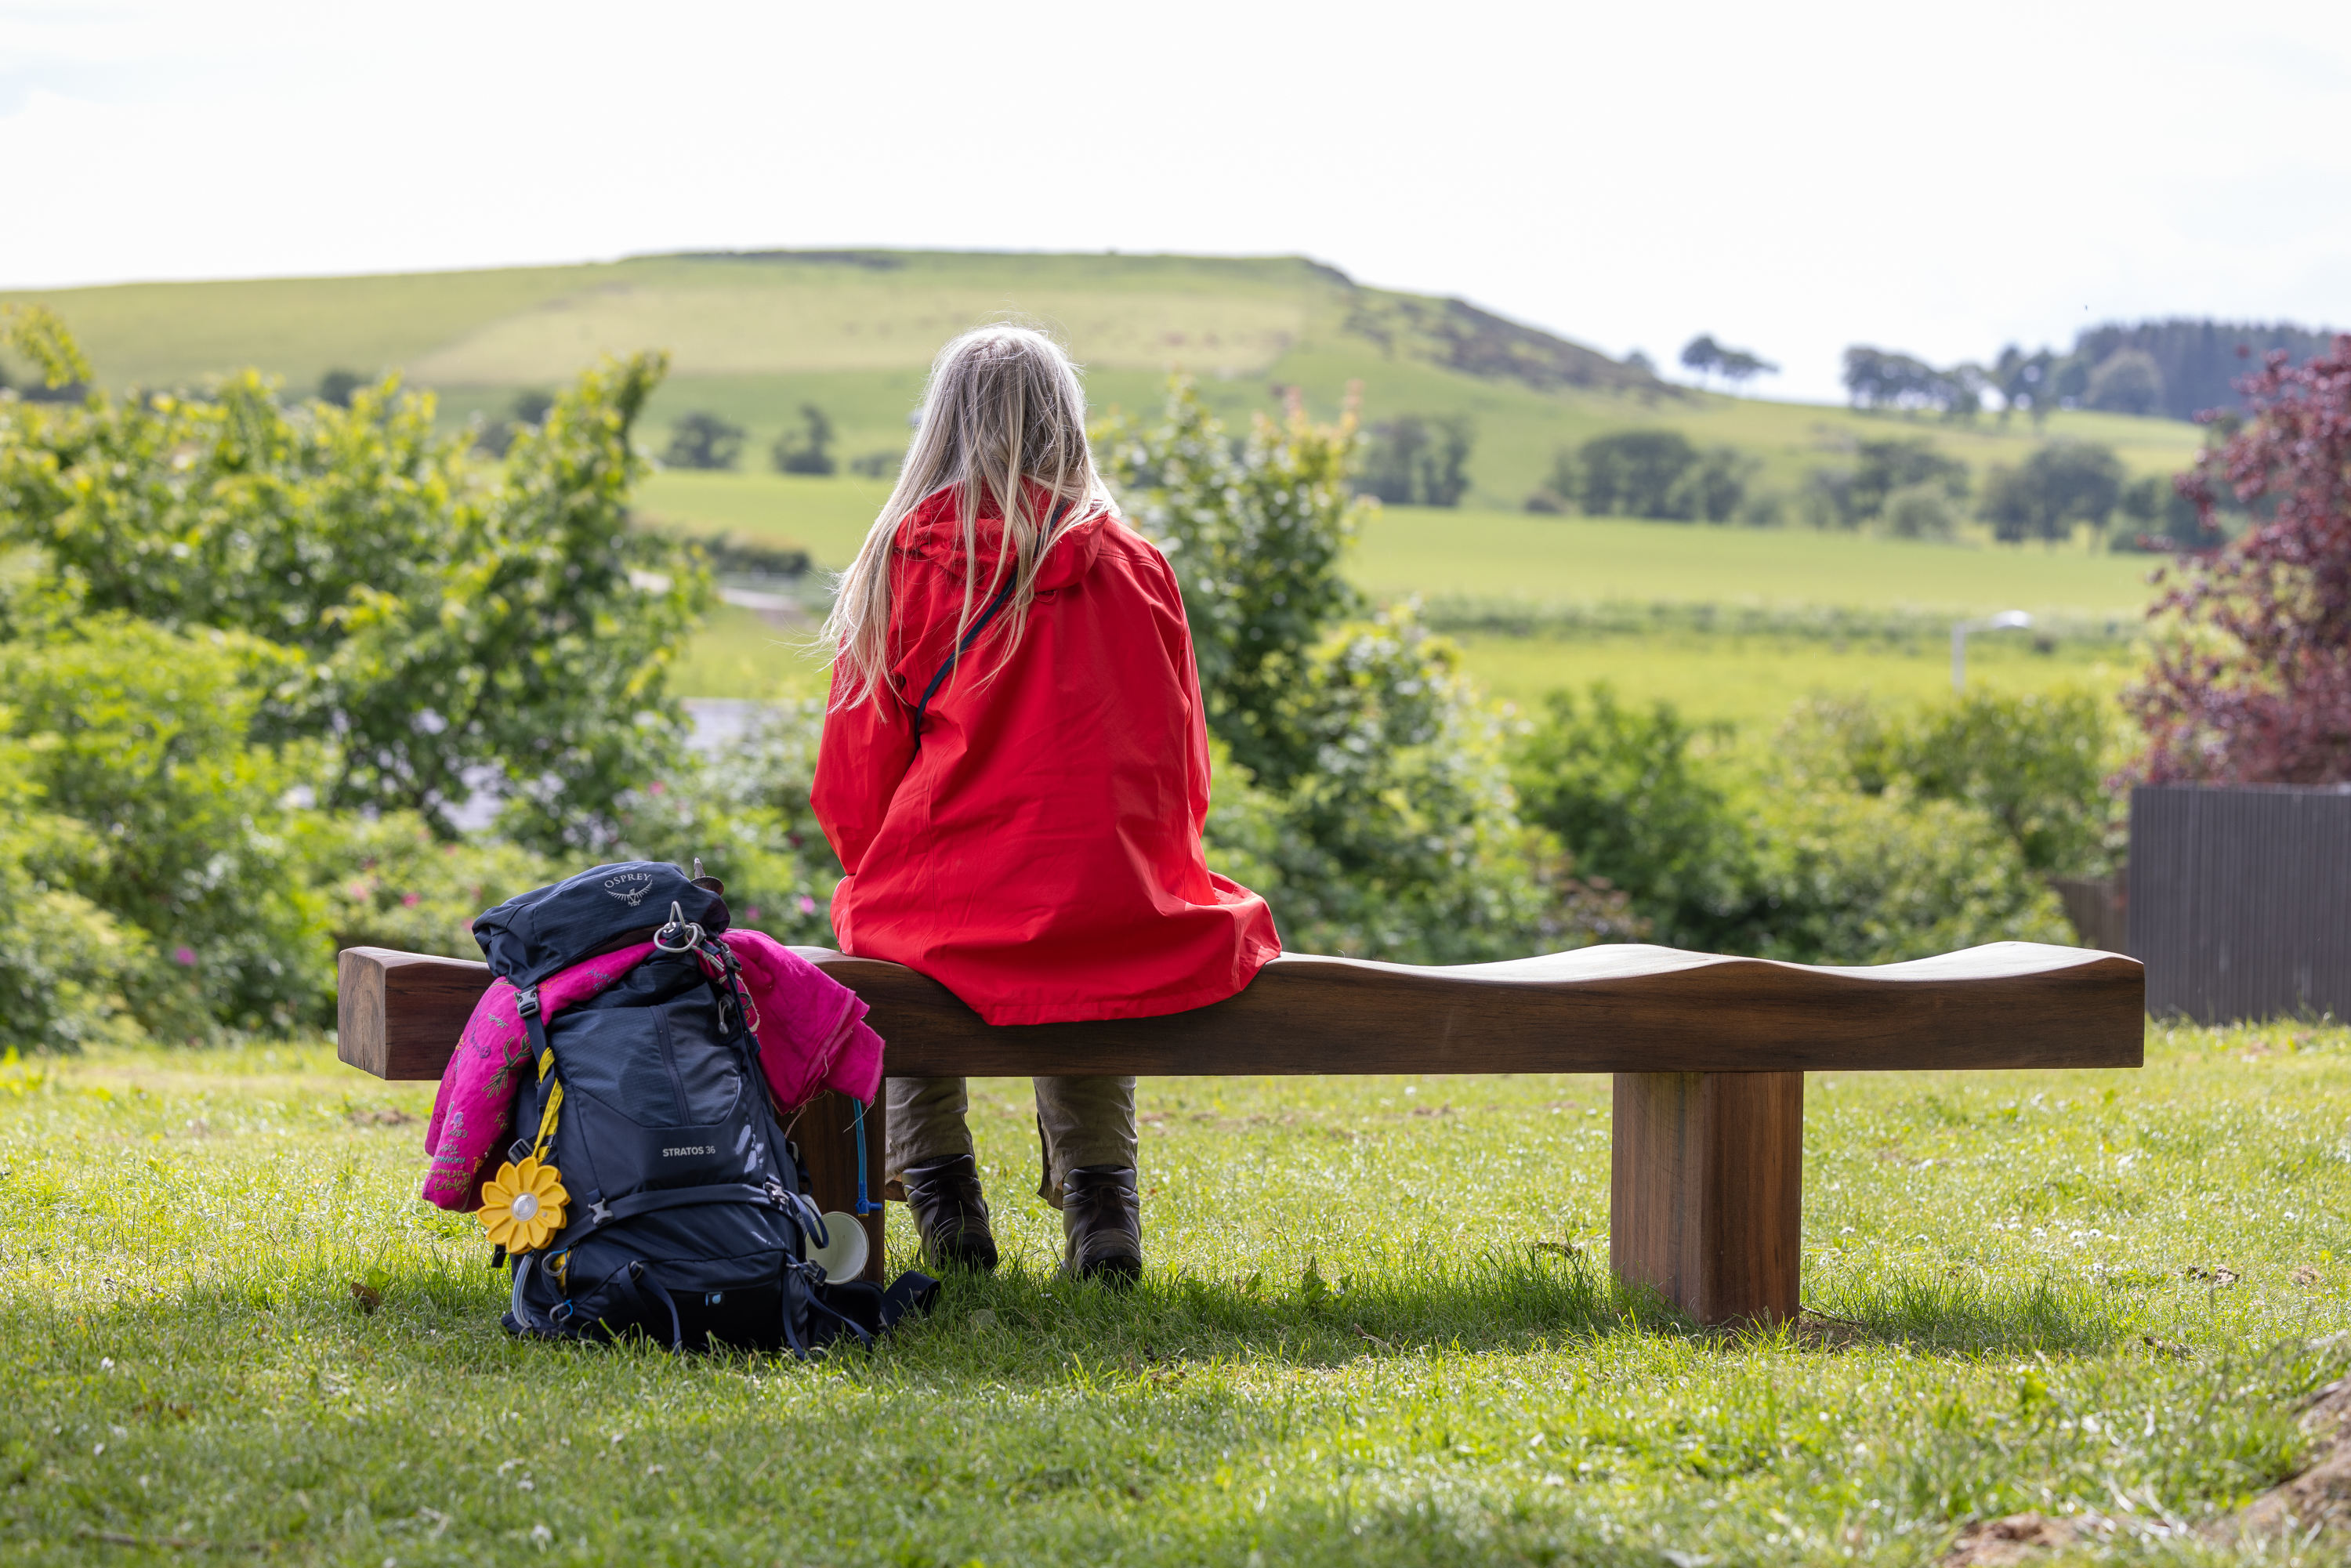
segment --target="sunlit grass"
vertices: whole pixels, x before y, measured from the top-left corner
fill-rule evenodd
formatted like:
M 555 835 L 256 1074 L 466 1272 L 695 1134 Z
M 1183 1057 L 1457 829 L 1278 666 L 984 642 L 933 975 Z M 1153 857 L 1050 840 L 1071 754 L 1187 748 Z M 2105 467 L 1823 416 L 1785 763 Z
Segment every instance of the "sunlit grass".
M 1490 696 L 1531 709 L 1551 690 L 1583 692 L 1593 682 L 1606 681 L 1629 702 L 1669 701 L 1694 720 L 1729 720 L 1750 738 L 1770 737 L 1801 698 L 1865 694 L 1894 701 L 1934 700 L 1950 693 L 1949 644 L 1919 639 L 1837 642 L 1818 638 L 1699 633 L 1510 636 L 1479 632 L 1459 635 L 1465 667 Z M 722 606 L 697 634 L 672 681 L 686 695 L 765 699 L 821 694 L 825 688 L 824 666 L 804 654 L 808 627 L 778 627 L 748 610 Z M 2138 669 L 2129 646 L 2066 640 L 2042 653 L 2025 637 L 1974 639 L 1969 653 L 1969 685 L 1977 689 L 2027 694 L 2080 685 L 2108 695 L 2119 692 Z
M 0 1321 L 12 1385 L 0 1420 L 0 1539 L 26 1560 L 85 1561 L 165 1538 L 319 1561 L 475 1562 L 496 1554 L 667 1562 L 1503 1562 L 1929 1563 L 1965 1519 L 2031 1509 L 2111 1517 L 2117 1561 L 2179 1561 L 2168 1534 L 2240 1504 L 2294 1462 L 2293 1401 L 2351 1361 L 2325 1337 L 2350 1325 L 2351 1030 L 2282 1025 L 2231 1031 L 2157 1029 L 2143 1072 L 1814 1075 L 1807 1085 L 1805 1301 L 1822 1315 L 1763 1334 L 1703 1331 L 1606 1280 L 1608 1082 L 1587 1077 L 1163 1080 L 1143 1086 L 1147 1280 L 1131 1298 L 1055 1281 L 1059 1218 L 1040 1201 L 1026 1084 L 977 1082 L 974 1121 L 1009 1262 L 996 1279 L 952 1281 L 940 1311 L 874 1353 L 816 1364 L 512 1343 L 496 1326 L 503 1293 L 470 1221 L 416 1202 L 428 1086 L 378 1084 L 311 1046 L 28 1061 L 0 1071 Z M 374 1278 L 383 1306 L 363 1313 L 350 1285 Z

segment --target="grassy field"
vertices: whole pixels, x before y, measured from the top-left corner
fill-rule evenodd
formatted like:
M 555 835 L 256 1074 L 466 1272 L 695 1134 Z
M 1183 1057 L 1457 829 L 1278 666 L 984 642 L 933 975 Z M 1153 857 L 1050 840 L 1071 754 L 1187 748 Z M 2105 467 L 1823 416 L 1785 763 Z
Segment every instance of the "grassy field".
M 1491 696 L 1529 708 L 1554 689 L 1582 690 L 1602 681 L 1635 704 L 1667 701 L 1693 719 L 1732 723 L 1750 739 L 1767 738 L 1800 698 L 1863 695 L 1899 702 L 1939 699 L 1950 695 L 1949 645 L 1933 642 L 1834 643 L 1812 638 L 1665 636 L 1519 637 L 1460 635 L 1465 666 Z M 2044 654 L 2022 637 L 1980 637 L 1970 642 L 1969 686 L 2018 695 L 2082 686 L 2109 695 L 2119 693 L 2140 669 L 2126 645 L 2064 643 Z
M 1807 1089 L 1804 1300 L 1827 1318 L 1756 1337 L 1698 1331 L 1606 1281 L 1607 1083 L 1584 1078 L 1151 1081 L 1142 1090 L 1148 1277 L 1131 1298 L 1053 1281 L 1057 1218 L 1027 1194 L 1035 1163 L 1025 1084 L 977 1083 L 975 1123 L 1010 1264 L 994 1280 L 954 1279 L 938 1311 L 874 1352 L 820 1363 L 516 1344 L 496 1327 L 503 1292 L 471 1221 L 417 1202 L 429 1086 L 385 1085 L 338 1066 L 325 1046 L 101 1055 L 0 1070 L 0 1219 L 7 1396 L 0 1410 L 0 1538 L 10 1561 L 68 1563 L 258 1552 L 289 1562 L 1019 1563 L 1931 1563 L 1965 1520 L 2029 1511 L 2099 1520 L 2102 1563 L 2340 1562 L 2323 1542 L 2296 1553 L 2199 1545 L 2195 1531 L 2290 1470 L 2301 1450 L 2294 1402 L 2351 1365 L 2351 1181 L 2338 1107 L 2351 1086 L 2351 1032 L 2283 1026 L 2231 1031 L 2156 1029 L 2144 1071 L 1813 1076 Z
M 1970 681 L 1997 690 L 2042 691 L 2070 685 L 2117 692 L 2140 667 L 2131 642 L 2148 595 L 2148 558 L 2065 549 L 1939 545 L 1783 529 L 1758 530 L 1482 511 L 1392 507 L 1378 514 L 1347 565 L 1366 592 L 1382 601 L 1418 597 L 1440 618 L 1481 610 L 1556 607 L 1720 606 L 1725 611 L 1850 610 L 1878 614 L 1893 633 L 1849 637 L 1784 630 L 1757 633 L 1595 630 L 1578 635 L 1462 633 L 1467 667 L 1495 695 L 1525 705 L 1549 690 L 1606 680 L 1635 699 L 1669 699 L 1692 715 L 1767 732 L 1798 698 L 1832 691 L 1920 699 L 1949 692 L 1949 620 L 2001 609 L 2027 608 L 2064 633 L 2048 644 L 2017 632 L 1976 637 L 1970 645 Z M 881 481 L 663 472 L 643 487 L 643 510 L 666 526 L 801 545 L 827 566 L 850 559 L 887 492 Z M 817 689 L 822 674 L 794 650 L 807 630 L 774 628 L 747 611 L 722 610 L 695 641 L 677 686 L 693 695 L 758 697 Z
M 1549 691 L 1605 682 L 1634 702 L 1668 701 L 1692 718 L 1732 722 L 1750 739 L 1766 738 L 1800 698 L 1859 693 L 1898 701 L 1935 699 L 1949 692 L 1949 647 L 1939 637 L 1835 642 L 1818 637 L 1678 635 L 1510 636 L 1473 633 L 1458 634 L 1467 670 L 1496 698 L 1531 708 Z M 694 642 L 674 684 L 685 695 L 763 699 L 818 695 L 824 691 L 826 674 L 804 651 L 812 627 L 775 625 L 749 611 L 722 607 Z M 2018 694 L 2079 686 L 2116 694 L 2141 668 L 2128 643 L 2067 641 L 2042 653 L 2025 636 L 1980 636 L 1970 642 L 1968 664 L 1970 686 Z
M 1788 528 L 1760 529 L 1535 515 L 1511 510 L 1395 507 L 1377 512 L 1346 565 L 1351 577 L 1376 599 L 1473 597 L 1586 604 L 1613 601 L 1865 607 L 1973 614 L 2013 607 L 2079 616 L 2136 618 L 2147 601 L 2150 558 L 2064 547 L 1927 543 Z M 819 564 L 837 569 L 852 559 L 889 491 L 883 480 L 675 472 L 654 474 L 638 494 L 648 518 L 704 533 L 723 532 L 807 548 Z
M 1479 430 L 1470 472 L 1479 504 L 1513 508 L 1544 479 L 1555 450 L 1613 429 L 1667 425 L 1703 443 L 1730 443 L 1761 459 L 1763 487 L 1792 490 L 1810 466 L 1840 461 L 1858 439 L 1919 434 L 1974 465 L 2021 460 L 2037 440 L 2026 421 L 1956 425 L 1663 388 L 1574 343 L 1523 332 L 1513 342 L 1577 380 L 1528 379 L 1482 340 L 1461 345 L 1430 326 L 1457 320 L 1447 302 L 1358 287 L 1332 269 L 1298 259 L 871 252 L 855 256 L 653 256 L 598 265 L 382 277 L 152 284 L 0 295 L 55 306 L 86 343 L 102 382 L 170 386 L 251 362 L 307 391 L 330 367 L 370 372 L 394 366 L 442 394 L 447 420 L 501 413 L 517 390 L 559 383 L 601 353 L 667 349 L 674 371 L 649 408 L 644 433 L 657 449 L 671 421 L 690 407 L 716 411 L 749 429 L 751 466 L 806 402 L 822 406 L 840 431 L 842 457 L 902 449 L 925 365 L 946 338 L 977 321 L 1017 315 L 1061 331 L 1088 368 L 1088 394 L 1096 409 L 1151 407 L 1171 368 L 1196 374 L 1209 402 L 1232 417 L 1279 405 L 1276 386 L 1298 386 L 1319 414 L 1333 417 L 1353 384 L 1374 422 L 1407 413 L 1470 415 Z M 2113 443 L 2134 473 L 2174 473 L 2193 456 L 2200 433 L 2178 422 L 2067 412 L 2053 417 L 2047 434 Z

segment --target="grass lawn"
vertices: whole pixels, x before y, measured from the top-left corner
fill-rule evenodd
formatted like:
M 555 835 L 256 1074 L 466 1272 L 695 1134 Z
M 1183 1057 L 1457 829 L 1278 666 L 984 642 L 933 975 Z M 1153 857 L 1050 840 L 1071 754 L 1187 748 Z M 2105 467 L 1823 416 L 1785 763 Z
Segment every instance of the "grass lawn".
M 417 1202 L 429 1086 L 383 1085 L 337 1065 L 325 1046 L 106 1054 L 0 1071 L 0 1218 L 8 1395 L 0 1416 L 0 1541 L 16 1562 L 153 1562 L 156 1544 L 320 1562 L 1194 1563 L 1930 1563 L 1964 1520 L 2030 1510 L 2111 1521 L 2103 1562 L 2283 1562 L 2171 1540 L 2281 1478 L 2300 1452 L 2294 1402 L 2351 1364 L 2351 1231 L 2342 1096 L 2351 1090 L 2351 1030 L 2154 1030 L 2146 1071 L 1813 1076 L 1808 1090 L 1804 1299 L 1838 1320 L 1758 1336 L 1700 1332 L 1606 1282 L 1607 1082 L 1588 1077 L 1151 1081 L 1143 1090 L 1147 1280 L 1131 1298 L 1052 1281 L 1057 1219 L 1026 1191 L 1036 1161 L 1025 1084 L 978 1083 L 976 1124 L 1009 1263 L 996 1279 L 951 1281 L 940 1310 L 878 1350 L 817 1364 L 513 1343 L 496 1326 L 503 1295 L 470 1220 Z M 350 1284 L 372 1279 L 382 1306 L 363 1313 Z

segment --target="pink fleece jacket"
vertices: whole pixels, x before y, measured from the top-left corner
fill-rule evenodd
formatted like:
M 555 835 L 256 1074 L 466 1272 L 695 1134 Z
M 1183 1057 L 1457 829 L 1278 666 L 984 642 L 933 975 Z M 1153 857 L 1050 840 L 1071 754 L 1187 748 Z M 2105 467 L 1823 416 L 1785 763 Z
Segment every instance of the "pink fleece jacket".
M 880 1089 L 883 1041 L 862 1021 L 868 1008 L 860 998 L 798 954 L 757 931 L 728 930 L 722 938 L 735 953 L 754 1011 L 763 1073 L 778 1106 L 794 1110 L 827 1088 L 869 1103 Z M 479 1186 L 495 1169 L 512 1136 L 509 1125 L 518 1072 L 532 1072 L 528 1032 L 517 1009 L 517 989 L 501 977 L 478 999 L 443 1077 L 425 1139 L 431 1164 L 422 1197 L 444 1209 L 468 1211 L 480 1207 Z M 648 941 L 585 961 L 548 978 L 538 989 L 546 1019 L 601 993 L 654 951 Z

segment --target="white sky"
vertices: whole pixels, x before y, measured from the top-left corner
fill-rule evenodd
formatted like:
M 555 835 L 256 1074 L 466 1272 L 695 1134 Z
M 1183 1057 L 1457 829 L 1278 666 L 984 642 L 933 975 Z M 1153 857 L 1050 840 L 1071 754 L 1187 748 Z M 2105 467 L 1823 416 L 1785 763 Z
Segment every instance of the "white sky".
M 1834 398 L 1839 352 L 1856 340 L 1946 360 L 1990 355 L 2010 339 L 2065 345 L 2085 322 L 2174 312 L 2351 326 L 2351 5 L 2284 4 L 1656 5 L 1102 4 L 540 3 L 532 0 L 0 4 L 0 287 L 496 266 L 695 248 L 852 246 L 1311 254 L 1367 282 L 1461 297 L 1617 352 L 1641 346 L 1664 365 L 1699 329 L 1785 364 L 1767 394 Z

